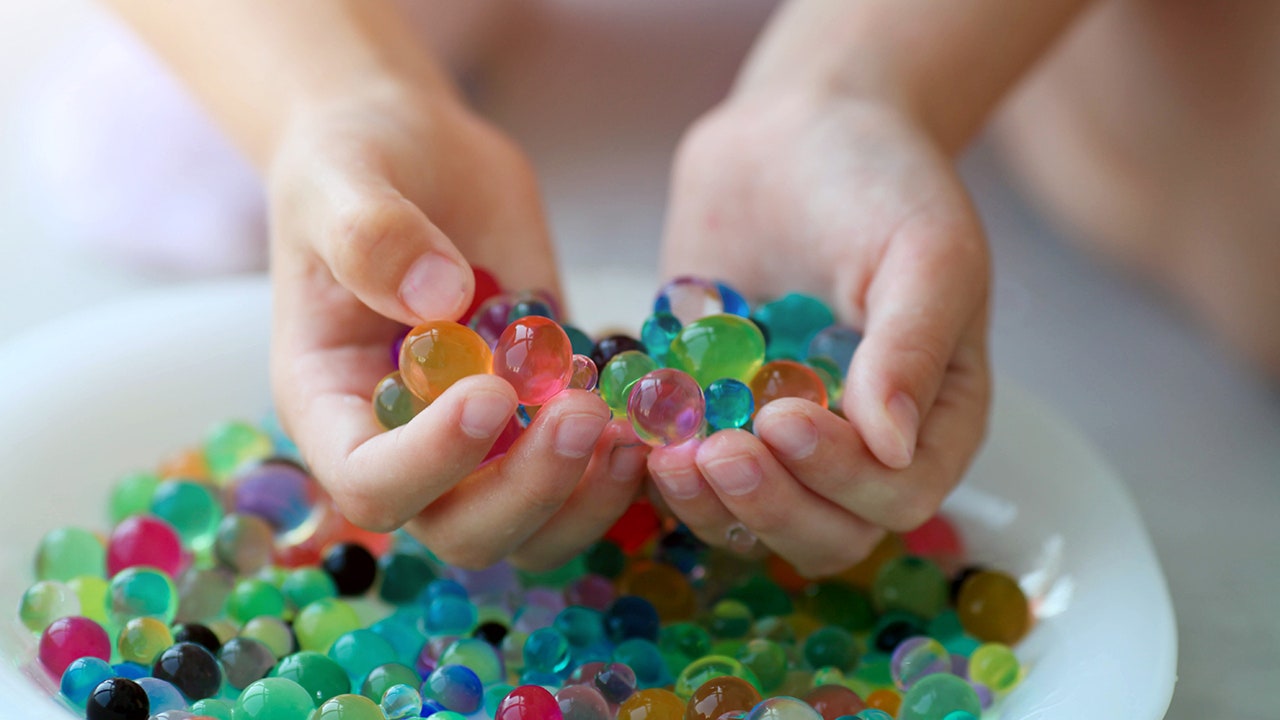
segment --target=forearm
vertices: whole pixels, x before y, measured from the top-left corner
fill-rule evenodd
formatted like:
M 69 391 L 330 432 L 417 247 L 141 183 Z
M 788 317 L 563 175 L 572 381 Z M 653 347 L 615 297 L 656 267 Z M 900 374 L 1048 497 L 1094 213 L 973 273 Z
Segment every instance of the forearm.
M 951 152 L 959 151 L 978 130 L 987 114 L 1024 71 L 1036 61 L 1087 4 L 1088 0 L 791 0 L 778 11 L 744 67 L 735 92 L 750 93 L 788 88 L 883 99 L 909 111 Z
M 299 110 L 377 86 L 391 79 L 403 79 L 443 93 L 450 93 L 448 80 L 390 2 L 363 0 L 339 0 L 316 2 L 305 0 L 107 0 L 175 70 L 260 168 L 268 163 L 280 134 Z

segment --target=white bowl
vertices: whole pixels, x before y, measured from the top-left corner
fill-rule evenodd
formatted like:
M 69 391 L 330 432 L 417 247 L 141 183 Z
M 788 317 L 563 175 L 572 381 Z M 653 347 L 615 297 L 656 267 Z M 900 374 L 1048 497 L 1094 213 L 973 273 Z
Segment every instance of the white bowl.
M 270 293 L 262 279 L 250 279 L 147 293 L 132 300 L 67 317 L 0 347 L 0 493 L 7 521 L 0 525 L 0 613 L 13 613 L 32 576 L 30 567 L 36 543 L 44 532 L 65 524 L 105 529 L 105 503 L 110 481 L 126 472 L 151 466 L 167 453 L 197 442 L 212 423 L 229 418 L 260 419 L 270 401 L 266 371 Z M 1041 620 L 1017 651 L 1029 669 L 1023 683 L 1000 704 L 995 716 L 1020 720 L 1074 720 L 1083 716 L 1151 720 L 1164 717 L 1175 679 L 1176 643 L 1173 614 L 1164 579 L 1138 514 L 1117 476 L 1074 430 L 1027 394 L 1003 384 L 997 394 L 989 440 L 964 483 L 945 506 L 962 531 L 974 559 L 1014 573 L 1032 598 Z M 25 719 L 68 717 L 49 696 L 55 684 L 30 665 L 36 640 L 14 621 L 0 622 L 0 708 L 22 708 Z M 596 297 L 628 297 L 613 291 Z

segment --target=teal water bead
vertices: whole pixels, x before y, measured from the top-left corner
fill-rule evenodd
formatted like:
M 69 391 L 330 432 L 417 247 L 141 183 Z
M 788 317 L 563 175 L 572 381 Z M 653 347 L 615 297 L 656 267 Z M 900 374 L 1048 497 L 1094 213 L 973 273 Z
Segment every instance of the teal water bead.
M 520 570 L 517 574 L 524 587 L 544 587 L 558 590 L 562 590 L 587 573 L 584 554 L 579 554 L 560 566 L 546 571 L 534 572 Z M 623 410 L 625 414 L 625 399 Z
M 23 625 L 35 633 L 41 633 L 54 621 L 60 618 L 81 615 L 81 604 L 79 596 L 68 586 L 61 582 L 50 580 L 43 580 L 37 582 L 25 591 L 21 599 L 19 609 L 19 618 Z
M 293 621 L 293 628 L 300 647 L 304 650 L 327 652 L 333 641 L 343 634 L 363 627 L 359 616 L 349 604 L 339 598 L 325 598 L 311 603 L 301 609 Z
M 423 708 L 423 699 L 418 689 L 410 684 L 399 684 L 387 689 L 380 701 L 379 706 L 386 720 L 407 720 L 418 717 Z
M 478 611 L 475 605 L 465 598 L 452 595 L 441 595 L 430 600 L 427 605 L 424 624 L 429 636 L 454 635 L 468 635 L 478 623 Z
M 436 574 L 426 559 L 416 554 L 393 552 L 385 555 L 379 559 L 380 574 L 382 579 L 378 592 L 382 600 L 393 605 L 402 605 L 416 601 L 431 582 L 436 579 Z
M 934 639 L 926 636 L 916 636 L 905 640 L 894 650 L 890 660 L 890 670 L 895 686 L 900 690 L 907 690 L 924 677 L 941 672 L 950 672 L 952 666 L 951 657 L 941 643 Z
M 294 642 L 294 635 L 289 626 L 281 618 L 274 616 L 258 616 L 245 623 L 240 630 L 239 635 L 262 643 L 271 650 L 277 659 L 285 657 L 295 651 Z M 295 628 L 297 622 L 295 618 Z
M 294 681 L 305 689 L 313 703 L 317 705 L 335 696 L 347 693 L 351 690 L 350 680 L 346 672 L 337 662 L 325 655 L 317 652 L 303 650 L 285 657 L 272 669 L 270 677 L 282 678 Z
M 721 314 L 703 318 L 684 326 L 671 344 L 669 364 L 687 372 L 704 388 L 720 378 L 731 378 L 747 384 L 764 363 L 766 350 L 764 336 L 751 320 L 734 315 Z
M 114 526 L 129 516 L 145 513 L 149 511 L 154 493 L 160 482 L 159 476 L 150 472 L 136 472 L 125 476 L 116 481 L 109 496 L 108 511 L 110 521 Z
M 483 702 L 483 708 L 486 715 L 491 718 L 496 717 L 497 712 L 499 707 L 514 688 L 513 685 L 506 683 L 499 683 L 485 687 Z
M 212 545 L 222 514 L 221 503 L 209 488 L 197 482 L 185 480 L 167 480 L 158 485 L 153 495 L 150 512 L 170 524 L 178 533 L 185 546 L 197 551 L 207 549 Z
M 421 617 L 421 606 L 411 606 L 404 612 L 394 613 L 370 625 L 369 629 L 387 639 L 397 649 L 397 658 L 399 662 L 412 665 L 420 654 L 427 638 L 419 624 Z
M 231 513 L 221 519 L 216 529 L 214 539 L 214 555 L 220 565 L 238 574 L 250 574 L 256 572 L 269 565 L 273 558 L 275 547 L 275 530 L 266 520 L 256 515 Z
M 234 700 L 219 698 L 207 698 L 194 702 L 190 709 L 191 715 L 208 717 L 217 720 L 234 720 Z
M 625 570 L 627 561 L 626 555 L 616 543 L 608 540 L 601 540 L 593 544 L 584 555 L 584 561 L 587 569 L 590 573 L 612 579 L 618 577 Z
M 926 620 L 934 618 L 947 607 L 949 598 L 949 584 L 945 575 L 935 563 L 917 556 L 905 555 L 890 560 L 881 567 L 873 583 L 871 596 L 881 613 L 898 610 L 910 613 Z
M 641 638 L 630 638 L 616 645 L 613 650 L 611 661 L 629 666 L 635 674 L 637 686 L 642 689 L 660 687 L 670 682 L 669 672 L 661 652 L 655 643 Z
M 617 417 L 625 416 L 627 412 L 627 404 L 633 385 L 650 372 L 659 368 L 656 361 L 645 353 L 635 350 L 628 350 L 612 357 L 601 370 L 598 380 L 598 387 L 603 398 Z
M 234 717 L 238 720 L 307 720 L 317 705 L 309 692 L 295 681 L 281 677 L 270 677 L 256 681 L 243 690 L 236 700 Z
M 562 324 L 562 328 L 570 341 L 573 353 L 581 355 L 590 356 L 594 348 L 595 344 L 587 334 L 575 326 L 566 324 Z
M 331 698 L 322 703 L 310 717 L 310 720 L 387 720 L 379 704 L 361 695 L 343 694 Z
M 830 625 L 817 629 L 804 640 L 803 654 L 810 667 L 817 668 L 832 666 L 844 671 L 850 671 L 857 665 L 859 654 L 857 643 L 851 633 L 841 627 Z
M 710 383 L 705 390 L 706 412 L 706 422 L 714 430 L 732 429 L 745 427 L 753 415 L 755 408 L 753 395 L 748 385 L 734 378 L 721 378 Z
M 573 648 L 585 648 L 601 642 L 605 640 L 605 635 L 603 615 L 600 611 L 577 605 L 572 605 L 565 608 L 558 613 L 553 623 L 553 627 L 561 632 Z
M 487 686 L 500 681 L 505 677 L 502 660 L 494 646 L 479 638 L 460 638 L 448 646 L 440 656 L 439 665 L 463 665 L 474 671 L 483 684 Z
M 368 629 L 357 629 L 339 636 L 331 645 L 327 654 L 345 670 L 352 683 L 352 687 L 360 687 L 368 674 L 374 669 L 382 665 L 395 662 L 398 658 L 395 648 L 388 640 Z
M 66 527 L 50 531 L 41 540 L 36 551 L 35 572 L 37 580 L 55 580 L 64 582 L 80 576 L 104 577 L 106 573 L 106 550 L 102 540 L 95 534 L 82 528 Z
M 894 716 L 884 710 L 876 708 L 868 708 L 858 712 L 851 717 L 855 720 L 894 720 Z
M 756 309 L 752 317 L 766 327 L 769 337 L 768 360 L 783 359 L 800 360 L 806 357 L 810 341 L 820 331 L 834 324 L 835 318 L 830 308 L 822 301 L 814 297 L 798 293 L 790 293 L 778 299 L 762 305 Z
M 797 698 L 786 696 L 778 696 L 763 700 L 745 715 L 745 720 L 822 720 L 823 716 L 809 704 Z
M 768 639 L 756 638 L 749 641 L 737 651 L 735 657 L 757 677 L 762 693 L 769 693 L 779 687 L 785 681 L 789 663 L 787 651 L 778 643 Z
M 682 327 L 681 322 L 669 312 L 659 311 L 648 317 L 642 325 L 640 339 L 644 345 L 647 353 L 659 363 L 665 365 L 670 351 L 670 346 Z
M 226 602 L 226 611 L 228 615 L 239 622 L 243 623 L 260 616 L 283 617 L 286 609 L 285 595 L 273 584 L 263 579 L 249 578 L 237 582 Z
M 754 574 L 739 582 L 731 588 L 725 597 L 738 600 L 746 604 L 756 618 L 761 619 L 786 616 L 792 614 L 794 607 L 790 595 L 779 585 L 764 574 Z
M 707 628 L 713 637 L 720 639 L 735 639 L 745 637 L 751 630 L 754 623 L 754 617 L 749 607 L 741 601 L 732 599 L 718 601 L 713 607 L 705 620 Z
M 69 664 L 62 674 L 59 687 L 61 693 L 74 707 L 83 708 L 89 696 L 100 683 L 116 675 L 110 664 L 105 660 L 92 656 L 80 658 Z
M 965 710 L 956 710 L 944 716 L 943 720 L 978 720 L 978 716 Z
M 422 693 L 425 699 L 435 701 L 446 709 L 465 714 L 475 713 L 483 705 L 483 685 L 473 671 L 462 665 L 443 665 L 434 669 L 422 684 Z
M 206 437 L 203 450 L 206 462 L 213 477 L 220 482 L 227 480 L 239 469 L 251 463 L 271 456 L 275 449 L 270 436 L 251 424 L 240 421 L 230 421 L 214 426 Z
M 712 639 L 710 633 L 700 625 L 690 622 L 680 622 L 666 625 L 660 629 L 658 644 L 659 649 L 666 655 L 674 654 L 683 658 L 683 665 L 711 653 Z
M 732 657 L 719 655 L 708 655 L 687 665 L 676 678 L 673 689 L 676 695 L 687 703 L 696 690 L 709 680 L 716 677 L 731 676 L 747 681 L 759 691 L 761 682 L 746 665 Z
M 380 665 L 368 673 L 361 686 L 361 694 L 380 702 L 389 689 L 398 685 L 406 685 L 417 688 L 423 680 L 413 668 L 398 662 Z
M 527 670 L 544 673 L 559 673 L 567 667 L 570 659 L 570 645 L 564 634 L 554 627 L 536 629 L 526 639 L 523 650 L 524 665 Z
M 116 625 L 123 625 L 130 619 L 137 617 L 155 617 L 166 623 L 172 623 L 176 615 L 179 600 L 176 588 L 168 576 L 157 570 L 141 566 L 137 566 L 124 569 L 115 575 L 110 582 L 106 601 L 109 619 Z
M 1021 675 L 1021 665 L 1012 650 L 1004 644 L 992 642 L 982 644 L 971 653 L 968 662 L 968 679 L 985 686 L 997 695 L 1007 692 L 1018 683 Z
M 330 575 L 317 567 L 301 567 L 289 571 L 281 585 L 281 589 L 288 603 L 295 608 L 302 608 L 319 600 L 337 597 L 337 589 Z
M 904 694 L 898 716 L 898 720 L 945 720 L 946 716 L 956 711 L 964 711 L 970 713 L 976 717 L 981 715 L 982 709 L 978 694 L 967 681 L 951 674 L 939 673 L 922 678 Z
M 829 581 L 814 584 L 806 589 L 805 608 L 809 614 L 825 624 L 836 625 L 852 632 L 868 631 L 874 626 L 876 615 L 870 599 L 866 593 L 843 582 Z

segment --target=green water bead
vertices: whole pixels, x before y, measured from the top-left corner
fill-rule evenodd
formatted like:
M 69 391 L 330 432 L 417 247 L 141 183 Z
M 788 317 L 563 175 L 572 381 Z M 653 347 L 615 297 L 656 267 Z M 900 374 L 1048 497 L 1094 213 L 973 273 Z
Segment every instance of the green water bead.
M 259 641 L 268 647 L 277 659 L 282 658 L 294 652 L 294 637 L 288 625 L 281 618 L 274 616 L 258 616 L 245 623 L 239 632 L 240 636 Z
M 970 680 L 984 685 L 997 694 L 1005 693 L 1014 687 L 1020 679 L 1021 665 L 1012 650 L 1003 643 L 984 643 L 973 651 L 968 660 L 968 675 Z
M 890 656 L 879 654 L 869 654 L 859 663 L 854 677 L 875 687 L 893 687 L 892 665 Z
M 928 635 L 944 643 L 949 640 L 964 634 L 963 627 L 956 612 L 949 608 L 940 613 L 929 622 L 927 629 Z
M 19 618 L 23 625 L 35 633 L 41 633 L 55 620 L 65 617 L 81 615 L 81 600 L 74 590 L 65 583 L 51 580 L 43 580 L 37 582 L 25 591 L 21 599 L 19 609 Z
M 601 540 L 592 545 L 585 554 L 584 558 L 586 567 L 590 573 L 596 574 L 611 579 L 617 578 L 625 570 L 627 562 L 626 555 L 616 543 L 608 540 Z
M 383 601 L 396 606 L 411 603 L 418 599 L 429 583 L 437 578 L 436 574 L 428 562 L 419 555 L 398 552 L 388 554 L 379 559 L 382 580 L 378 593 Z
M 734 429 L 746 427 L 750 421 L 755 409 L 754 397 L 749 386 L 738 380 L 731 378 L 720 378 L 709 384 L 705 390 L 706 420 L 712 430 Z
M 372 403 L 376 420 L 383 429 L 388 430 L 400 427 L 408 423 L 428 405 L 411 392 L 405 383 L 399 371 L 394 371 L 382 379 L 374 388 Z
M 949 584 L 945 575 L 935 563 L 920 557 L 905 555 L 890 560 L 881 567 L 872 585 L 872 598 L 880 612 L 899 610 L 911 613 L 927 621 L 935 617 L 947 607 L 949 598 Z
M 300 646 L 303 650 L 326 652 L 335 640 L 343 634 L 361 628 L 362 624 L 358 615 L 351 605 L 338 598 L 325 598 L 311 603 L 300 610 L 294 620 L 293 626 Z
M 828 581 L 815 584 L 806 589 L 804 604 L 806 612 L 825 624 L 838 626 L 852 632 L 862 632 L 870 630 L 874 626 L 876 615 L 869 597 L 863 592 L 843 582 Z
M 317 567 L 300 567 L 289 572 L 281 585 L 281 589 L 288 603 L 295 608 L 302 608 L 319 600 L 337 597 L 337 589 L 330 575 Z
M 741 601 L 750 609 L 755 618 L 764 618 L 786 616 L 793 612 L 793 603 L 787 591 L 765 575 L 753 575 L 730 590 L 725 597 Z
M 849 631 L 835 625 L 827 625 L 811 633 L 804 641 L 803 654 L 810 667 L 817 668 L 832 666 L 845 671 L 851 670 L 858 664 L 859 652 L 855 639 Z
M 830 308 L 818 298 L 798 293 L 790 293 L 778 299 L 759 306 L 752 317 L 766 327 L 769 337 L 768 360 L 783 359 L 802 360 L 806 355 L 810 340 L 821 330 L 835 323 L 835 318 Z
M 608 361 L 599 374 L 598 387 L 603 398 L 616 416 L 625 416 L 631 388 L 641 377 L 658 368 L 657 362 L 647 354 L 632 349 L 616 355 Z
M 760 680 L 745 664 L 731 657 L 714 655 L 709 655 L 693 662 L 686 666 L 676 679 L 673 689 L 676 695 L 687 702 L 696 690 L 709 680 L 716 677 L 727 676 L 737 677 L 748 682 L 760 691 Z
M 236 700 L 233 716 L 237 720 L 307 720 L 317 705 L 309 692 L 295 681 L 281 677 L 268 677 L 254 682 L 244 689 Z
M 814 687 L 825 685 L 843 685 L 847 682 L 844 673 L 840 668 L 832 667 L 822 667 L 814 671 L 812 682 Z
M 110 521 L 113 526 L 131 516 L 148 512 L 156 489 L 160 482 L 159 476 L 150 472 L 137 472 L 122 477 L 115 483 L 109 496 L 108 511 Z
M 747 384 L 765 361 L 765 339 L 760 330 L 751 320 L 734 315 L 723 314 L 705 317 L 686 325 L 671 343 L 669 364 L 687 372 L 704 388 L 720 378 L 730 378 Z
M 379 704 L 361 695 L 347 694 L 342 694 L 329 699 L 319 706 L 309 720 L 387 720 Z
M 467 720 L 467 716 L 454 711 L 444 710 L 432 714 L 430 717 L 436 720 Z
M 496 717 L 497 711 L 501 703 L 514 688 L 514 686 L 506 683 L 500 683 L 485 687 L 483 699 L 483 706 L 486 715 L 491 718 Z
M 184 480 L 169 480 L 160 483 L 155 489 L 149 512 L 171 524 L 179 535 L 184 545 L 197 551 L 208 548 L 212 545 L 222 514 L 221 503 L 211 490 L 200 483 Z
M 388 640 L 368 629 L 357 629 L 339 636 L 332 644 L 327 653 L 329 657 L 339 664 L 347 673 L 353 687 L 360 687 L 368 673 L 382 665 L 395 662 L 397 658 L 396 650 Z
M 38 546 L 35 563 L 35 575 L 38 580 L 56 580 L 65 582 L 79 576 L 91 576 L 104 577 L 106 573 L 106 551 L 102 540 L 95 534 L 82 528 L 66 527 L 52 530 L 43 537 Z
M 948 714 L 958 711 L 970 712 L 974 717 L 981 717 L 982 710 L 979 698 L 972 686 L 966 681 L 956 676 L 944 672 L 923 677 L 904 694 L 898 716 L 898 720 L 945 720 Z
M 642 325 L 640 339 L 649 355 L 659 363 L 665 365 L 670 351 L 670 346 L 672 342 L 679 333 L 682 327 L 680 322 L 672 313 L 660 311 L 648 317 Z
M 380 703 L 388 689 L 397 685 L 408 685 L 416 688 L 421 685 L 422 679 L 414 669 L 401 663 L 392 662 L 378 666 L 369 672 L 361 685 L 361 694 Z
M 134 617 L 155 617 L 166 623 L 173 623 L 178 605 L 178 592 L 169 577 L 160 571 L 144 567 L 130 567 L 116 574 L 109 583 L 106 604 L 109 619 L 112 624 L 122 625 Z
M 734 656 L 758 677 L 762 693 L 770 693 L 784 682 L 788 668 L 788 656 L 786 650 L 779 644 L 769 639 L 758 638 L 748 641 Z
M 732 639 L 745 637 L 751 630 L 754 622 L 754 617 L 749 607 L 741 601 L 732 599 L 724 599 L 715 604 L 705 619 L 706 626 L 713 637 L 720 639 Z
M 441 655 L 438 661 L 438 666 L 451 665 L 462 665 L 471 669 L 485 686 L 501 681 L 504 677 L 502 661 L 494 647 L 484 640 L 477 638 L 461 638 L 448 646 Z
M 556 568 L 541 572 L 518 571 L 518 576 L 524 587 L 546 587 L 558 590 L 563 589 L 586 573 L 586 565 L 584 556 L 579 554 L 564 564 Z
M 98 576 L 80 576 L 67 581 L 66 585 L 79 599 L 81 615 L 97 622 L 105 627 L 109 621 L 107 610 L 107 598 L 109 591 L 108 581 Z
M 812 368 L 824 384 L 828 397 L 828 406 L 832 408 L 839 408 L 843 389 L 843 379 L 847 369 L 841 368 L 832 360 L 824 356 L 810 358 L 804 363 Z
M 232 421 L 217 425 L 210 432 L 206 438 L 203 450 L 206 462 L 213 477 L 221 482 L 225 481 L 244 465 L 267 458 L 273 454 L 274 446 L 270 436 L 248 423 L 237 421 Z
M 205 698 L 197 701 L 191 705 L 190 711 L 193 715 L 209 717 L 215 720 L 233 720 L 235 704 L 233 700 L 218 698 Z
M 667 625 L 661 628 L 658 643 L 659 649 L 665 654 L 669 653 L 678 655 L 683 658 L 682 667 L 695 660 L 711 653 L 712 641 L 710 633 L 703 626 L 690 622 L 680 622 Z
M 125 661 L 150 666 L 161 653 L 173 644 L 173 636 L 168 624 L 150 616 L 130 619 L 120 631 L 117 639 L 116 646 L 121 658 Z
M 336 661 L 321 653 L 304 650 L 282 658 L 271 671 L 270 676 L 292 680 L 304 688 L 313 702 L 318 705 L 335 696 L 347 693 L 351 690 L 351 683 L 347 673 Z
M 237 582 L 226 602 L 226 613 L 234 619 L 243 623 L 260 616 L 283 617 L 286 609 L 285 595 L 271 582 L 257 578 L 249 578 Z

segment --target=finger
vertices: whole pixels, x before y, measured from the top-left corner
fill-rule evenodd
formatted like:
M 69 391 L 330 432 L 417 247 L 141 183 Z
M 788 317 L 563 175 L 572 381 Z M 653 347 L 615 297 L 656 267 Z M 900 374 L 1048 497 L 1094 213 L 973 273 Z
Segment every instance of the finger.
M 758 438 L 744 430 L 716 432 L 697 451 L 697 464 L 726 509 L 763 543 L 793 564 L 804 576 L 817 577 L 838 573 L 865 557 L 883 532 L 812 492 L 795 479 L 771 454 Z
M 922 420 L 928 416 L 963 331 L 986 303 L 988 270 L 986 253 L 976 221 L 967 218 L 947 224 L 928 222 L 908 223 L 894 236 L 866 292 L 866 331 L 849 370 L 842 408 L 877 458 L 889 467 L 904 468 L 912 462 Z
M 512 562 L 519 567 L 532 570 L 545 570 L 561 566 L 607 531 L 635 500 L 643 479 L 649 447 L 640 441 L 625 420 L 610 421 L 597 446 L 582 479 L 562 507 L 511 556 Z
M 649 472 L 665 506 L 698 537 L 711 546 L 728 547 L 729 533 L 736 520 L 707 483 L 695 461 L 702 440 L 695 439 L 675 446 L 657 448 L 649 455 L 648 466 Z
M 607 405 L 596 395 L 582 390 L 568 390 L 556 396 L 539 410 L 533 422 L 503 457 L 480 468 L 412 519 L 405 527 L 446 562 L 470 569 L 486 567 L 509 555 L 558 512 L 579 483 L 592 458 L 594 450 L 611 417 Z

